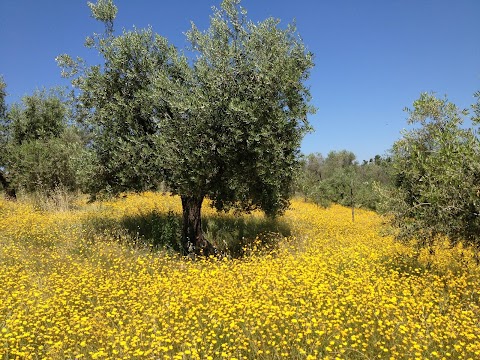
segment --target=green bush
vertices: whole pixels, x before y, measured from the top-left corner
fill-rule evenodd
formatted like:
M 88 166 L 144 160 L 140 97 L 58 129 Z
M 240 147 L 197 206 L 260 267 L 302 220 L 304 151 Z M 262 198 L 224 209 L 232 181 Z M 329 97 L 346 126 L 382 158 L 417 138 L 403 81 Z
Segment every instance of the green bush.
M 415 238 L 419 246 L 433 246 L 438 236 L 446 236 L 454 243 L 461 241 L 480 249 L 480 144 L 474 118 L 471 118 L 473 127 L 467 127 L 463 122 L 469 112 L 458 108 L 446 99 L 439 99 L 431 94 L 422 94 L 414 104 L 413 110 L 406 109 L 409 115 L 408 124 L 415 125 L 413 129 L 404 133 L 402 138 L 395 143 L 392 150 L 393 168 L 395 187 L 383 189 L 383 198 L 382 209 L 391 215 L 393 225 L 398 229 L 398 238 L 408 240 Z

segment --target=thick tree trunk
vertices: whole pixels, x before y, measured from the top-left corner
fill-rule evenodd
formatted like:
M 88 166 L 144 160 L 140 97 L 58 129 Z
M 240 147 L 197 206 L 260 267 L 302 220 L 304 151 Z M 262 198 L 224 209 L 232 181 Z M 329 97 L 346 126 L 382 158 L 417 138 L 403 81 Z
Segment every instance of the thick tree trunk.
M 0 183 L 4 189 L 6 198 L 9 199 L 15 200 L 16 198 L 16 192 L 9 182 L 5 177 L 3 173 L 0 170 Z
M 214 247 L 204 238 L 201 221 L 201 209 L 204 197 L 202 196 L 181 196 L 183 213 L 183 223 L 182 242 L 185 253 L 190 254 L 192 253 L 198 255 L 208 256 L 214 254 Z

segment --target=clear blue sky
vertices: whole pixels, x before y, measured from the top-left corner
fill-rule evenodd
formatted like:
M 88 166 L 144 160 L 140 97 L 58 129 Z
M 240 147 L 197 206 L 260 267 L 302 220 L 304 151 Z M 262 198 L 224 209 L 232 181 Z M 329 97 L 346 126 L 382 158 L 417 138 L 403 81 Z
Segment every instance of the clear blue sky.
M 480 0 L 243 0 L 243 4 L 252 20 L 259 21 L 271 16 L 281 19 L 284 25 L 296 18 L 298 30 L 309 50 L 315 54 L 315 65 L 309 81 L 314 104 L 319 111 L 309 119 L 316 130 L 304 139 L 301 150 L 305 153 L 320 152 L 325 155 L 331 150 L 347 149 L 355 153 L 359 161 L 384 153 L 400 136 L 400 130 L 406 127 L 404 107 L 410 106 L 422 91 L 434 91 L 441 95 L 448 94 L 450 100 L 465 108 L 473 102 L 473 93 L 480 89 Z M 61 76 L 54 59 L 61 53 L 84 57 L 91 63 L 99 61 L 82 46 L 86 36 L 103 30 L 102 25 L 91 18 L 85 0 L 0 0 L 0 73 L 7 83 L 8 103 L 17 102 L 24 94 L 30 94 L 37 88 L 69 84 Z M 116 30 L 146 27 L 150 24 L 156 32 L 166 37 L 179 48 L 187 46 L 183 32 L 189 29 L 191 20 L 204 30 L 207 26 L 212 5 L 219 6 L 221 0 L 181 0 L 169 1 L 147 0 L 117 0 L 118 12 Z

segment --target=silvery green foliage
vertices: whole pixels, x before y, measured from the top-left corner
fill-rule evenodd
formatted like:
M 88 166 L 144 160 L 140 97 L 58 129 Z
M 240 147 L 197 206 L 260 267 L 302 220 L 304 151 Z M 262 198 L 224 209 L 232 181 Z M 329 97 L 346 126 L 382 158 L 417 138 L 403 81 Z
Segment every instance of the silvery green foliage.
M 159 165 L 164 168 L 170 185 L 174 191 L 194 195 L 209 195 L 218 209 L 226 209 L 233 206 L 248 210 L 258 207 L 272 214 L 284 209 L 290 194 L 293 176 L 298 167 L 298 150 L 302 137 L 309 128 L 306 116 L 314 110 L 308 105 L 310 94 L 304 83 L 313 64 L 312 55 L 305 48 L 294 27 L 280 28 L 278 20 L 270 18 L 260 23 L 254 23 L 246 19 L 246 11 L 238 6 L 238 1 L 223 1 L 221 9 L 214 11 L 209 28 L 202 32 L 193 24 L 187 36 L 191 44 L 191 50 L 198 55 L 190 68 L 184 63 L 184 82 L 173 82 L 165 77 L 160 79 L 159 88 L 166 91 L 164 96 L 176 118 L 163 117 L 159 123 L 160 129 L 159 146 L 165 150 Z
M 157 120 L 168 112 L 156 95 L 156 77 L 174 70 L 170 59 L 177 57 L 177 52 L 166 40 L 149 29 L 125 31 L 119 36 L 95 37 L 93 45 L 104 58 L 104 64 L 87 67 L 81 62 L 72 60 L 67 54 L 57 58 L 67 76 L 74 75 L 73 83 L 80 91 L 78 97 L 79 110 L 78 114 L 90 127 L 94 137 L 93 147 L 97 155 L 96 181 L 90 190 L 96 192 L 106 189 L 116 192 L 130 190 L 144 190 L 156 187 L 162 179 L 162 169 L 157 166 L 156 159 L 160 154 L 155 142 L 158 132 Z
M 97 177 L 103 188 L 107 185 L 117 191 L 132 189 L 142 190 L 156 186 L 159 181 L 165 181 L 173 192 L 190 196 L 210 196 L 219 209 L 235 206 L 248 210 L 259 207 L 273 214 L 285 208 L 290 191 L 293 175 L 297 168 L 298 147 L 303 136 L 309 129 L 307 115 L 314 110 L 309 104 L 310 94 L 305 82 L 313 65 L 312 54 L 307 51 L 293 25 L 282 28 L 279 20 L 271 18 L 259 23 L 254 23 L 246 19 L 246 12 L 237 1 L 223 1 L 221 9 L 214 10 L 209 29 L 201 31 L 193 24 L 187 35 L 194 56 L 189 60 L 162 37 L 156 34 L 150 29 L 126 31 L 114 37 L 108 23 L 114 17 L 109 5 L 99 2 L 92 7 L 93 16 L 107 24 L 106 33 L 102 36 L 95 35 L 87 40 L 87 45 L 97 49 L 104 59 L 103 65 L 86 67 L 82 62 L 65 55 L 57 58 L 66 76 L 74 76 L 73 82 L 80 90 L 79 101 L 95 135 L 95 146 L 101 166 L 98 170 Z
M 96 4 L 89 2 L 87 4 L 91 10 L 93 17 L 98 20 L 103 22 L 106 26 L 107 33 L 112 34 L 113 32 L 113 22 L 116 16 L 118 9 L 114 4 L 112 0 L 98 0 Z
M 460 241 L 480 247 L 480 144 L 476 127 L 467 127 L 463 122 L 469 110 L 461 110 L 445 98 L 440 99 L 431 94 L 424 93 L 413 103 L 413 110 L 406 109 L 409 115 L 408 123 L 415 126 L 412 130 L 405 131 L 402 138 L 395 143 L 392 150 L 392 156 L 396 188 L 384 192 L 384 209 L 393 215 L 393 222 L 400 230 L 399 237 L 408 240 L 415 238 L 420 246 L 431 246 L 438 235 L 447 235 L 453 243 Z
M 1 122 L 1 139 L 2 145 L 1 174 L 8 183 L 6 187 L 12 190 L 22 189 L 29 192 L 41 191 L 50 192 L 60 187 L 70 190 L 77 190 L 79 186 L 74 160 L 86 151 L 84 138 L 81 130 L 72 120 L 70 112 L 70 102 L 62 89 L 52 89 L 48 91 L 44 89 L 35 91 L 32 95 L 24 96 L 21 102 L 11 105 Z
M 479 91 L 475 93 L 474 96 L 477 100 L 477 102 L 471 106 L 474 114 L 472 118 L 472 120 L 476 125 L 480 124 L 480 91 Z

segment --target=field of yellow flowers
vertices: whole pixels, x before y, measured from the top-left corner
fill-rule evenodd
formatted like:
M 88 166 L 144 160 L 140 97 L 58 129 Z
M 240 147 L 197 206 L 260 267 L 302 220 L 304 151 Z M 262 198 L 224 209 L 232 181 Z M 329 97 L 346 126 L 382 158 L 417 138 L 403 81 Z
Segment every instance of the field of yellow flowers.
M 325 209 L 295 199 L 281 221 L 289 226 L 292 234 L 267 251 L 251 249 L 249 256 L 191 261 L 168 251 L 152 251 L 146 246 L 133 246 L 117 235 L 109 235 L 107 225 L 132 216 L 145 216 L 153 212 L 160 214 L 177 214 L 181 211 L 179 198 L 153 193 L 146 193 L 108 202 L 93 204 L 78 203 L 73 211 L 40 210 L 25 202 L 11 203 L 0 200 L 0 359 L 480 359 L 480 270 L 474 263 L 467 249 L 438 247 L 433 255 L 417 253 L 411 248 L 394 242 L 390 236 L 382 235 L 382 218 L 372 212 L 357 210 L 354 224 L 348 208 L 336 206 Z M 87 225 L 100 220 L 106 224 L 104 230 L 95 232 Z M 207 205 L 204 210 L 205 218 L 217 216 Z M 261 214 L 247 215 L 261 219 Z

